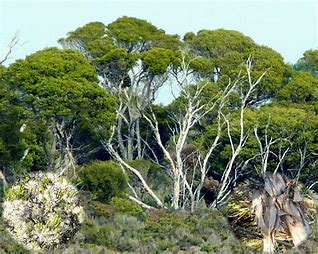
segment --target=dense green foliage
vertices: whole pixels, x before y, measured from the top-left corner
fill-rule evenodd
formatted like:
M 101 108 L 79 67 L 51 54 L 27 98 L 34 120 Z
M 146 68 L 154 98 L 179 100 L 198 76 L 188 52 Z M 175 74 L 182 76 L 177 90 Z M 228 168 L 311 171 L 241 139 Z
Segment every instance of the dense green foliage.
M 300 58 L 294 66 L 293 66 L 295 70 L 300 71 L 306 71 L 310 72 L 317 77 L 318 75 L 318 50 L 316 49 L 312 49 L 305 51 L 302 58 Z
M 2 157 L 8 167 L 15 161 L 21 160 L 25 149 L 30 148 L 23 161 L 22 167 L 36 170 L 49 164 L 58 156 L 50 147 L 57 140 L 52 134 L 59 126 L 61 133 L 59 138 L 62 143 L 58 152 L 63 154 L 63 147 L 66 141 L 63 134 L 72 132 L 72 143 L 73 147 L 82 146 L 94 147 L 101 137 L 106 137 L 109 133 L 109 129 L 114 117 L 114 110 L 116 106 L 116 98 L 112 97 L 108 92 L 97 85 L 97 79 L 94 69 L 80 53 L 70 50 L 62 50 L 55 48 L 48 48 L 29 56 L 24 60 L 18 60 L 3 71 L 1 77 L 3 84 L 0 89 L 4 89 L 4 97 L 1 96 L 1 111 L 2 119 L 6 120 L 0 128 L 2 140 L 1 145 Z M 25 124 L 23 134 L 19 129 Z M 14 154 L 14 158 L 10 157 L 10 153 Z
M 0 117 L 1 121 L 0 124 L 0 168 L 9 167 L 15 165 L 20 159 L 23 155 L 24 151 L 27 147 L 25 143 L 24 134 L 19 131 L 24 119 L 25 119 L 26 111 L 21 105 L 18 93 L 10 89 L 7 84 L 1 81 L 0 90 Z
M 280 90 L 279 95 L 279 99 L 289 101 L 293 103 L 313 103 L 317 101 L 318 95 L 318 79 L 313 76 L 309 73 L 305 72 L 298 72 L 293 74 L 291 81 L 289 82 L 287 86 Z
M 108 92 L 98 87 L 97 82 L 97 78 L 93 68 L 82 55 L 75 51 L 69 50 L 60 50 L 56 48 L 50 48 L 38 52 L 28 57 L 24 60 L 20 60 L 10 66 L 5 74 L 8 78 L 11 87 L 17 88 L 23 95 L 22 99 L 26 105 L 37 117 L 44 118 L 48 124 L 54 121 L 65 121 L 67 125 L 71 121 L 78 121 L 80 125 L 88 125 L 92 130 L 94 125 L 99 125 L 108 122 L 112 119 L 113 115 L 112 111 L 115 105 L 116 100 L 109 96 Z
M 90 191 L 93 195 L 94 199 L 102 202 L 106 202 L 117 196 L 119 197 L 124 195 L 126 191 L 127 187 L 127 177 L 120 167 L 112 161 L 93 161 L 92 163 L 86 164 L 80 172 L 79 177 L 80 186 L 85 190 Z
M 104 85 L 113 88 L 117 88 L 120 82 L 124 82 L 125 86 L 131 86 L 132 81 L 128 74 L 129 71 L 138 64 L 138 60 L 142 60 L 145 71 L 148 70 L 150 76 L 164 73 L 171 61 L 170 59 L 171 51 L 177 49 L 180 44 L 178 36 L 168 35 L 163 30 L 159 29 L 145 20 L 125 16 L 118 19 L 107 26 L 99 22 L 93 22 L 85 25 L 73 31 L 68 33 L 68 37 L 58 40 L 65 48 L 74 48 L 79 50 L 85 54 L 95 67 L 97 72 L 103 79 Z
M 285 64 L 281 55 L 272 49 L 264 46 L 259 46 L 250 38 L 237 31 L 218 29 L 216 30 L 204 30 L 200 31 L 196 34 L 186 34 L 184 38 L 191 50 L 191 54 L 202 57 L 199 63 L 197 59 L 194 64 L 194 69 L 198 71 L 202 77 L 211 80 L 213 79 L 213 68 L 220 68 L 220 82 L 228 83 L 228 78 L 235 79 L 239 73 L 245 75 L 244 64 L 249 56 L 253 59 L 253 69 L 252 78 L 257 79 L 265 70 L 267 73 L 261 82 L 261 85 L 257 87 L 254 99 L 254 104 L 263 100 L 272 98 L 276 96 L 277 91 L 287 83 L 291 72 L 291 68 Z

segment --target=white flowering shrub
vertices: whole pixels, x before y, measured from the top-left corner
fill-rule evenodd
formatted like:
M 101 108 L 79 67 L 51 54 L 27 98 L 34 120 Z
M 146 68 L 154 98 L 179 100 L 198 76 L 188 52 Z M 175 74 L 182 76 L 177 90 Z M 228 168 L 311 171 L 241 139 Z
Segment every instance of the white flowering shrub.
M 74 235 L 78 229 L 80 224 L 84 219 L 84 211 L 80 203 L 77 189 L 73 186 L 64 178 L 52 173 L 47 173 L 37 172 L 30 175 L 24 179 L 19 181 L 7 191 L 3 205 L 3 218 L 6 224 L 8 231 L 16 241 L 23 245 L 30 250 L 44 250 L 58 247 L 62 244 L 67 242 Z

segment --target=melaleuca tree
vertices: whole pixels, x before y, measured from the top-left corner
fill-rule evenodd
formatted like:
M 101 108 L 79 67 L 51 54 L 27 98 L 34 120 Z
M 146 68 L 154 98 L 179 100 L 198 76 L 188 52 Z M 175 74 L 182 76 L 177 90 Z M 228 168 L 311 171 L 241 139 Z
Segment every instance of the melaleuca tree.
M 90 148 L 87 152 L 95 145 L 94 142 L 109 134 L 109 129 L 114 120 L 114 113 L 117 103 L 116 99 L 103 89 L 98 86 L 95 71 L 83 55 L 78 52 L 71 50 L 62 50 L 55 48 L 49 48 L 30 55 L 24 60 L 18 60 L 14 64 L 10 65 L 5 74 L 5 78 L 12 88 L 18 92 L 25 108 L 29 111 L 29 116 L 28 120 L 24 122 L 27 130 L 32 127 L 37 129 L 34 133 L 45 152 L 47 159 L 48 166 L 53 168 L 60 167 L 60 169 L 64 169 L 70 166 L 74 167 L 75 158 L 73 156 L 73 151 L 80 152 L 80 147 Z M 41 122 L 41 129 L 36 128 Z

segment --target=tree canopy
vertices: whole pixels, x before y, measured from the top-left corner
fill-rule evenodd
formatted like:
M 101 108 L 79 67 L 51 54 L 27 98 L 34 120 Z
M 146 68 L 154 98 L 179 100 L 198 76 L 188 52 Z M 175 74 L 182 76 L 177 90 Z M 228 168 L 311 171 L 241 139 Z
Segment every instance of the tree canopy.
M 316 49 L 311 49 L 306 51 L 305 51 L 302 58 L 299 59 L 294 65 L 294 69 L 298 71 L 306 71 L 310 72 L 317 77 L 318 75 L 318 50 Z
M 117 104 L 116 98 L 112 97 L 107 91 L 99 87 L 97 83 L 97 78 L 94 69 L 88 62 L 84 56 L 77 52 L 72 50 L 62 50 L 55 48 L 48 48 L 31 55 L 24 60 L 20 60 L 9 66 L 3 74 L 3 79 L 19 96 L 19 104 L 28 114 L 16 128 L 20 128 L 24 123 L 27 130 L 36 135 L 31 141 L 40 144 L 35 149 L 33 153 L 40 149 L 42 156 L 48 152 L 46 147 L 52 141 L 52 137 L 47 131 L 46 127 L 51 131 L 57 126 L 61 126 L 64 132 L 75 132 L 72 136 L 72 143 L 82 146 L 88 141 L 91 143 L 99 142 L 97 137 L 102 137 L 109 134 L 111 124 L 114 119 L 114 111 Z M 28 153 L 27 157 L 32 155 L 32 150 Z M 86 138 L 82 139 L 83 134 Z M 36 126 L 33 122 L 37 122 Z M 42 129 L 38 129 L 40 125 Z

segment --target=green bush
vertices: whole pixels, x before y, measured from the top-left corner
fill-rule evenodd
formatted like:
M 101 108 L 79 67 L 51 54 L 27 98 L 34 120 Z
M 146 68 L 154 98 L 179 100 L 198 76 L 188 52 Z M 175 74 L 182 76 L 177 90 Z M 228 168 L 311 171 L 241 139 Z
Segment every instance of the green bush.
M 82 170 L 79 175 L 80 184 L 84 190 L 90 191 L 93 195 L 93 199 L 103 202 L 107 202 L 114 197 L 119 196 L 117 197 L 123 196 L 127 189 L 127 177 L 120 167 L 112 161 L 94 161 L 84 166 Z
M 146 215 L 143 208 L 141 206 L 134 202 L 128 199 L 116 197 L 110 201 L 110 204 L 114 210 L 115 213 L 118 214 L 124 214 L 137 217 L 137 218 L 141 219 L 145 219 L 146 217 Z

